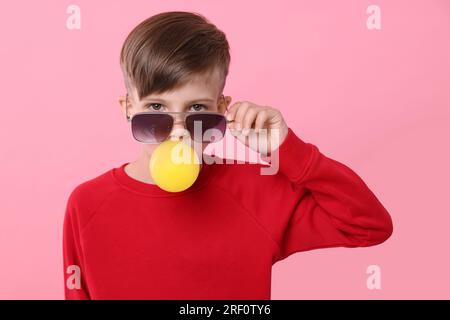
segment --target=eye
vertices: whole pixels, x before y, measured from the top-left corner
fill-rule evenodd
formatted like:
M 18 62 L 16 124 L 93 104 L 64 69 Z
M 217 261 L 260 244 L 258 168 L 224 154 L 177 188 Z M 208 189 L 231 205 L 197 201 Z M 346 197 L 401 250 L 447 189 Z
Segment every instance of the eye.
M 162 107 L 162 105 L 157 103 L 150 103 L 152 104 L 148 104 L 147 107 L 149 109 L 150 109 L 154 111 L 160 111 Z
M 191 109 L 194 111 L 200 111 L 205 110 L 208 108 L 205 105 L 201 104 L 195 104 L 191 106 Z

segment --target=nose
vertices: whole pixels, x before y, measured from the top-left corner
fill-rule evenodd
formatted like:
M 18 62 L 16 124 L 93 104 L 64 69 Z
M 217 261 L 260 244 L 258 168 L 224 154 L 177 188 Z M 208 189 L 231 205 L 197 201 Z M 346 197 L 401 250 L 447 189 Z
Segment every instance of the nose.
M 188 130 L 185 128 L 185 124 L 183 120 L 179 119 L 174 119 L 174 122 L 172 130 L 169 136 L 170 141 L 171 140 L 176 140 L 178 141 L 188 139 L 190 135 L 189 134 Z

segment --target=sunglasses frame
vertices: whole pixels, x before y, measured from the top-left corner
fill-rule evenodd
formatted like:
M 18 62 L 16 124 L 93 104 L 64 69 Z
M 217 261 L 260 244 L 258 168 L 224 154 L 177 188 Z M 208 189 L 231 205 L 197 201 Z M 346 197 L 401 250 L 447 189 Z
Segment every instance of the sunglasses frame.
M 142 112 L 138 112 L 131 116 L 128 120 L 130 122 L 137 116 L 144 114 L 166 114 L 170 116 L 174 119 L 172 125 L 172 129 L 175 122 L 175 120 L 173 116 L 172 117 L 173 114 L 178 115 L 183 115 L 183 121 L 185 129 L 186 127 L 186 118 L 191 115 L 197 115 L 208 114 L 217 115 L 223 117 L 225 120 L 226 124 L 234 122 L 234 120 L 229 120 L 222 114 L 218 112 L 199 111 L 197 112 L 170 112 L 148 111 L 144 111 Z M 138 142 L 146 144 L 158 144 L 162 142 L 146 142 L 140 141 L 135 138 Z M 225 129 L 226 131 L 226 126 Z
M 173 112 L 167 111 L 169 112 L 149 111 L 142 111 L 144 112 L 139 112 L 134 114 L 129 118 L 126 121 L 131 122 L 134 117 L 138 115 L 145 114 L 170 114 L 168 115 L 175 114 L 184 114 L 184 118 L 183 121 L 185 121 L 185 120 L 188 115 L 207 114 L 217 115 L 221 116 L 225 118 L 226 123 L 231 123 L 235 121 L 233 120 L 228 120 L 224 114 L 217 112 L 204 111 L 184 112 Z
M 132 122 L 132 120 L 135 116 L 143 114 L 166 114 L 170 115 L 175 114 L 179 114 L 184 115 L 183 120 L 184 126 L 186 129 L 186 117 L 190 115 L 206 114 L 210 114 L 222 116 L 225 120 L 226 124 L 234 122 L 234 120 L 228 120 L 225 115 L 221 114 L 223 113 L 209 111 L 205 111 L 183 112 L 174 112 L 146 111 L 142 111 L 144 112 L 139 112 L 132 115 L 131 117 L 127 115 L 126 117 L 128 122 Z M 158 144 L 161 142 L 144 142 L 137 140 L 138 142 L 146 144 Z M 126 105 L 128 105 L 128 93 L 126 93 Z M 172 118 L 174 118 L 173 115 Z

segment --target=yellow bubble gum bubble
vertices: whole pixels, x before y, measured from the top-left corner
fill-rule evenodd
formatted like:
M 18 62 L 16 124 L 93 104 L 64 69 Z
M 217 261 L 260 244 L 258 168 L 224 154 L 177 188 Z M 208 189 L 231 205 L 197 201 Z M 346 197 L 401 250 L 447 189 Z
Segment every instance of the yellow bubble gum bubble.
M 151 176 L 155 183 L 162 189 L 169 192 L 179 192 L 188 189 L 196 180 L 199 174 L 200 168 L 200 162 L 197 154 L 194 149 L 187 144 L 179 141 L 168 140 L 161 143 L 153 152 L 149 162 L 149 168 Z

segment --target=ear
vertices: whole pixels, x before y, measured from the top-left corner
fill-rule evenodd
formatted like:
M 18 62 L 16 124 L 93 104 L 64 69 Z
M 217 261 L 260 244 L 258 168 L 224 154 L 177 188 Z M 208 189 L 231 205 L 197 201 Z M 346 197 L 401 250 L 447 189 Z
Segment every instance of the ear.
M 218 109 L 218 113 L 219 112 L 223 114 L 225 113 L 231 102 L 232 98 L 231 96 L 226 96 L 222 95 L 219 99 Z
M 128 106 L 127 103 L 127 99 L 125 95 L 123 95 L 118 97 L 118 102 L 119 104 L 124 117 L 127 119 L 127 115 L 129 115 L 128 109 L 130 106 L 129 96 L 128 99 Z

